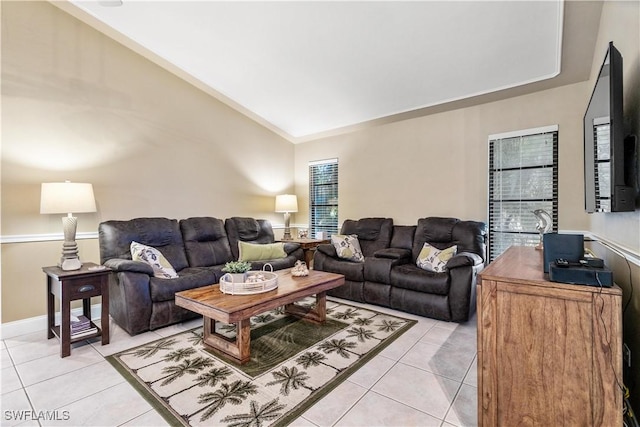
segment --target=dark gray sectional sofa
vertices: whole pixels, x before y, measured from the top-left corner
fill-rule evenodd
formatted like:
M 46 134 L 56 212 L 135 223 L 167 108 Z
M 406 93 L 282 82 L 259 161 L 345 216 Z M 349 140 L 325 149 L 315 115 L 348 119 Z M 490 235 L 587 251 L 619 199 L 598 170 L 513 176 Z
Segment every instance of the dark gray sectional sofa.
M 474 312 L 477 274 L 484 268 L 486 247 L 486 225 L 482 222 L 464 221 L 454 218 L 429 217 L 418 220 L 415 226 L 394 225 L 391 218 L 366 218 L 358 220 L 345 220 L 340 233 L 357 235 L 364 257 L 364 262 L 353 262 L 339 258 L 332 244 L 319 245 L 314 257 L 314 269 L 342 274 L 345 274 L 346 284 L 327 293 L 331 295 L 355 301 L 389 307 L 411 313 L 442 320 L 460 322 L 467 321 Z M 444 272 L 426 271 L 416 265 L 416 260 L 425 242 L 439 249 L 444 249 L 456 244 L 458 248 L 457 255 L 450 259 Z
M 99 225 L 100 262 L 113 270 L 109 279 L 110 315 L 118 325 L 132 335 L 191 319 L 199 315 L 175 305 L 175 292 L 217 283 L 223 274 L 222 269 L 227 261 L 238 260 L 238 240 L 253 243 L 274 243 L 274 235 L 270 223 L 266 220 L 236 217 L 223 220 L 210 217 L 200 217 L 180 220 L 161 218 L 140 218 L 124 221 L 106 221 Z M 177 278 L 170 279 L 154 277 L 153 270 L 150 265 L 140 261 L 132 261 L 129 244 L 133 241 L 158 249 L 171 264 L 178 274 Z M 287 257 L 278 259 L 252 262 L 252 269 L 261 269 L 265 263 L 270 262 L 275 270 L 292 267 L 296 261 L 303 259 L 303 251 L 297 243 L 285 243 L 284 247 Z

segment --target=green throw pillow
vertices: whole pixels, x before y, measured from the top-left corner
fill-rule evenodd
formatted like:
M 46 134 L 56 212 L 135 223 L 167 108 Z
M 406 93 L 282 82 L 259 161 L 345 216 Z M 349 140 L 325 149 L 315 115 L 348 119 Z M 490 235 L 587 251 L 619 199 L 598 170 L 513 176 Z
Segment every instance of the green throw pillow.
M 446 271 L 446 264 L 457 252 L 457 246 L 455 245 L 442 250 L 436 248 L 425 242 L 416 262 L 417 266 L 425 270 L 437 272 L 442 272 Z
M 163 278 L 174 278 L 178 277 L 177 273 L 168 260 L 164 257 L 160 251 L 155 248 L 141 244 L 134 241 L 130 243 L 130 249 L 133 261 L 142 261 L 148 263 L 153 269 L 154 273 L 154 277 Z
M 357 235 L 331 235 L 331 241 L 336 250 L 338 257 L 347 260 L 357 262 L 364 262 L 364 258 Z
M 240 241 L 238 242 L 239 250 L 239 261 L 258 261 L 285 258 L 287 255 L 284 249 L 284 243 L 280 242 L 268 244 L 256 244 Z

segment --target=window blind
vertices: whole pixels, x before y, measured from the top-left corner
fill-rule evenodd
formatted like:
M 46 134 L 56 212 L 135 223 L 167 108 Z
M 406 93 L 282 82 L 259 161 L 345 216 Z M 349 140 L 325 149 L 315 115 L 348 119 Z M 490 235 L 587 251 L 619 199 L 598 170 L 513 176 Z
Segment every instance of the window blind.
M 329 236 L 338 232 L 338 159 L 328 159 L 328 160 L 309 162 L 309 184 L 310 206 L 310 237 L 315 237 L 317 232 L 322 231 L 327 232 Z
M 527 246 L 536 246 L 539 241 L 539 233 L 536 227 L 538 220 L 533 211 L 541 208 L 550 215 L 553 221 L 551 231 L 557 231 L 558 205 L 558 135 L 557 126 L 523 131 L 518 134 L 506 134 L 489 137 L 489 259 L 493 260 L 512 245 Z

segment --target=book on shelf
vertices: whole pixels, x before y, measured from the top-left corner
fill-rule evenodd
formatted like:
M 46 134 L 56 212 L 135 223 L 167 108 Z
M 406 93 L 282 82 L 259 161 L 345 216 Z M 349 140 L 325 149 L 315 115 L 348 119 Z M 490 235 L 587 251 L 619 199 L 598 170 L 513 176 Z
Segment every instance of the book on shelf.
M 86 316 L 82 315 L 77 317 L 72 315 L 70 324 L 71 324 L 71 334 L 78 332 L 85 331 L 91 327 L 91 322 Z
M 98 332 L 98 328 L 96 327 L 91 327 L 91 328 L 74 333 L 71 334 L 71 339 L 80 338 L 86 336 L 92 335 Z

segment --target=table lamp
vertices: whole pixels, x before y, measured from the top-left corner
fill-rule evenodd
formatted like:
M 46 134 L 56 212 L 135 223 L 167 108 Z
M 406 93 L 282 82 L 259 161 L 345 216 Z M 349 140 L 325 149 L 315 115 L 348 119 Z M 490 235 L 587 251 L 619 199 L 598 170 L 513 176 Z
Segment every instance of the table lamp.
M 72 183 L 68 181 L 60 183 L 42 183 L 41 188 L 41 193 L 40 214 L 49 214 L 66 213 L 67 217 L 62 217 L 64 236 L 64 240 L 61 259 L 58 265 L 63 270 L 77 270 L 81 268 L 82 264 L 78 256 L 78 250 L 76 240 L 77 218 L 71 215 L 75 213 L 96 212 L 96 207 L 92 184 L 86 183 Z
M 286 195 L 277 195 L 275 203 L 275 212 L 284 213 L 285 228 L 282 240 L 290 240 L 292 239 L 290 231 L 290 213 L 298 211 L 297 200 L 295 195 L 284 194 Z

